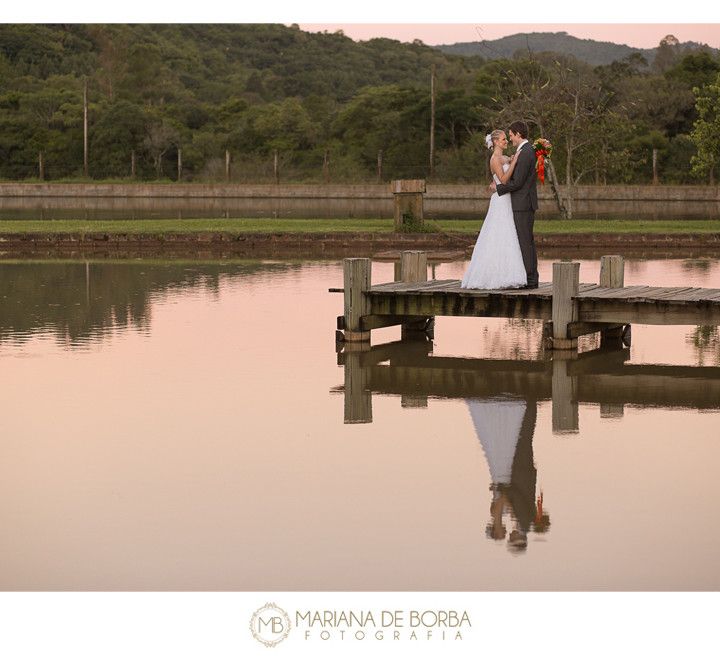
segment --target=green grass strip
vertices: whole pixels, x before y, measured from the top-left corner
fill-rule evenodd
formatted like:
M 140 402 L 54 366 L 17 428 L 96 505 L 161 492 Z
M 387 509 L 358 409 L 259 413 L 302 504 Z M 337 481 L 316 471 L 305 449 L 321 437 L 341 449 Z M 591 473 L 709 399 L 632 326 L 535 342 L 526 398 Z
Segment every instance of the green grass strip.
M 52 234 L 65 233 L 152 234 L 214 232 L 243 233 L 393 233 L 393 219 L 325 219 L 219 218 L 214 219 L 112 220 L 34 220 L 0 221 L 0 234 Z M 539 220 L 535 221 L 535 232 L 539 234 L 689 234 L 720 234 L 720 220 Z M 470 220 L 441 220 L 434 222 L 425 222 L 428 227 L 436 227 L 439 232 L 462 234 L 476 234 L 483 222 Z

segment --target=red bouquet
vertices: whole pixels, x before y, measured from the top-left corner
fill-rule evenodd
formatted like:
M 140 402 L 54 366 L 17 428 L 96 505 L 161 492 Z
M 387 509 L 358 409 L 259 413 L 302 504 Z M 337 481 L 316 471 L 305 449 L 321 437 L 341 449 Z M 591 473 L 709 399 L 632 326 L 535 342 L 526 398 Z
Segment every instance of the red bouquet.
M 537 157 L 536 165 L 536 169 L 538 173 L 538 177 L 544 185 L 545 171 L 545 160 L 550 158 L 552 151 L 552 145 L 547 139 L 539 138 L 532 144 Z

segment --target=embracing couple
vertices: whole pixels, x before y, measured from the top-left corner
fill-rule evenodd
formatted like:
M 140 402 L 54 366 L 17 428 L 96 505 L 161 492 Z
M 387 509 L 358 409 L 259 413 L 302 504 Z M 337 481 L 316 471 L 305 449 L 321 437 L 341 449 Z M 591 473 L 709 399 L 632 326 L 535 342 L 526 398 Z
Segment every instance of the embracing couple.
M 494 151 L 489 164 L 494 177 L 489 189 L 493 192 L 489 207 L 474 249 L 470 265 L 461 283 L 461 287 L 476 289 L 523 288 L 538 288 L 537 256 L 533 237 L 534 215 L 538 207 L 536 183 L 536 155 L 532 144 L 528 141 L 529 131 L 527 124 L 521 121 L 514 121 L 508 128 L 510 142 L 517 148 L 512 158 L 503 155 L 509 141 L 503 130 L 495 130 L 486 137 L 487 146 Z

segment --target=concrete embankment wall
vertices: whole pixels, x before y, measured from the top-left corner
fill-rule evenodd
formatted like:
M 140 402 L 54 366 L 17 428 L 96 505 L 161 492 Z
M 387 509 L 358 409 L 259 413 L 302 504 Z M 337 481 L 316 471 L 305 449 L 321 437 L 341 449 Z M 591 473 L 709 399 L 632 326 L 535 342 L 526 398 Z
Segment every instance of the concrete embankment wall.
M 182 198 L 186 199 L 217 198 L 250 198 L 315 199 L 392 199 L 391 184 L 371 185 L 243 185 L 221 184 L 118 184 L 0 183 L 0 198 L 22 197 L 27 198 L 56 197 L 67 198 Z M 598 200 L 637 201 L 709 201 L 720 202 L 720 186 L 602 186 L 586 185 L 575 188 L 575 200 L 580 201 Z M 486 185 L 428 185 L 424 198 L 436 200 L 460 200 L 487 199 L 491 195 Z M 549 184 L 538 188 L 540 199 L 548 200 L 553 198 Z
M 221 233 L 167 234 L 123 234 L 89 233 L 85 234 L 5 234 L 0 237 L 0 260 L 18 257 L 53 258 L 61 257 L 122 258 L 151 256 L 166 257 L 219 257 L 262 258 L 269 257 L 326 258 L 387 256 L 399 258 L 402 251 L 409 250 L 427 251 L 435 258 L 451 260 L 470 256 L 476 239 L 475 235 L 437 233 L 433 234 L 311 233 L 237 234 Z M 537 234 L 535 238 L 540 257 L 597 257 L 608 254 L 622 254 L 628 257 L 720 257 L 720 234 L 578 234 Z

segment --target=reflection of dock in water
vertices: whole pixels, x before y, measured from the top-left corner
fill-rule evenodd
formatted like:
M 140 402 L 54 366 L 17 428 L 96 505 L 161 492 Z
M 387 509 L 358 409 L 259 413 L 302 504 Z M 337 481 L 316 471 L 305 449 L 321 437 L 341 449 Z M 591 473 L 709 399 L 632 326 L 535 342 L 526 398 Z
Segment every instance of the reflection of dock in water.
M 432 356 L 431 341 L 403 341 L 375 346 L 345 343 L 338 355 L 338 364 L 344 366 L 345 385 L 333 390 L 345 393 L 345 423 L 372 423 L 372 394 L 401 396 L 403 406 L 426 407 L 430 398 L 486 399 L 502 395 L 510 395 L 539 401 L 552 400 L 553 432 L 575 432 L 579 430 L 578 407 L 580 403 L 598 404 L 602 416 L 620 416 L 625 405 L 674 408 L 720 409 L 720 368 L 629 364 L 630 349 L 602 348 L 581 354 L 556 352 L 546 360 L 504 360 Z

